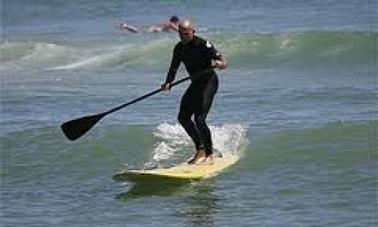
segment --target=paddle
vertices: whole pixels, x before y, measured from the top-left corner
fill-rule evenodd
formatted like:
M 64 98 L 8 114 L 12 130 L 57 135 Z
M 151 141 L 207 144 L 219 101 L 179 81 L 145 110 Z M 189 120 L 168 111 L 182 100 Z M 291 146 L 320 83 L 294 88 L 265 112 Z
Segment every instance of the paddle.
M 123 108 L 137 102 L 156 94 L 162 91 L 164 89 L 160 88 L 140 97 L 135 99 L 131 101 L 116 107 L 108 111 L 101 113 L 93 115 L 83 117 L 72 120 L 66 122 L 61 125 L 61 128 L 65 135 L 69 140 L 75 140 L 79 138 L 85 134 L 88 131 L 99 121 L 105 116 Z M 177 85 L 190 79 L 190 77 L 186 77 L 171 84 L 170 87 L 171 88 Z

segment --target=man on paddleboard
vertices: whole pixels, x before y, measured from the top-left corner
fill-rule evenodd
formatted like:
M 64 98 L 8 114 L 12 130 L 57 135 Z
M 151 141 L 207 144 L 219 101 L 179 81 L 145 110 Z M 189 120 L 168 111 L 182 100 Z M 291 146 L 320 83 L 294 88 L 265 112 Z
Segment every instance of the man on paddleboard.
M 218 76 L 212 68 L 214 67 L 222 70 L 227 67 L 227 59 L 219 53 L 211 43 L 195 35 L 195 31 L 192 23 L 188 20 L 183 20 L 179 23 L 178 30 L 179 36 L 181 41 L 174 46 L 172 61 L 165 82 L 162 86 L 162 90 L 170 90 L 170 84 L 174 81 L 178 67 L 182 61 L 191 78 L 191 84 L 182 97 L 178 116 L 178 120 L 195 144 L 196 152 L 194 156 L 188 163 L 191 164 L 196 164 L 212 160 L 213 156 L 213 149 L 210 129 L 206 123 L 206 118 L 209 112 L 214 97 L 218 88 Z M 191 119 L 194 115 L 194 121 Z

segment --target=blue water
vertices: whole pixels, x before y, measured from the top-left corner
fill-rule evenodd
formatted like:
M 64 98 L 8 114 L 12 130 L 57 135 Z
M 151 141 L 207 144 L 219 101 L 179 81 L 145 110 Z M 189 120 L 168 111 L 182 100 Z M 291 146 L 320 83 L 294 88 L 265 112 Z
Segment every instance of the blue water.
M 334 0 L 302 1 L 289 0 L 279 1 L 150 1 L 33 1 L 3 0 L 2 5 L 2 24 L 0 50 L 1 103 L 0 133 L 1 143 L 1 222 L 3 226 L 253 226 L 374 226 L 378 225 L 377 196 L 377 136 L 378 100 L 377 87 L 378 1 L 338 1 Z M 117 29 L 120 23 L 125 22 L 142 27 L 162 21 L 173 15 L 189 18 L 194 21 L 198 35 L 211 41 L 229 60 L 229 69 L 219 72 L 220 87 L 208 119 L 214 138 L 214 146 L 223 152 L 237 152 L 242 160 L 229 170 L 214 178 L 182 185 L 151 184 L 147 186 L 115 182 L 110 178 L 119 168 L 137 168 L 174 165 L 188 159 L 193 151 L 193 144 L 175 120 L 180 99 L 188 83 L 176 87 L 170 92 L 153 96 L 106 117 L 77 142 L 68 141 L 60 130 L 60 124 L 71 119 L 105 111 L 158 88 L 165 79 L 173 47 L 179 41 L 176 33 L 151 33 L 133 34 Z M 176 78 L 188 76 L 182 66 Z

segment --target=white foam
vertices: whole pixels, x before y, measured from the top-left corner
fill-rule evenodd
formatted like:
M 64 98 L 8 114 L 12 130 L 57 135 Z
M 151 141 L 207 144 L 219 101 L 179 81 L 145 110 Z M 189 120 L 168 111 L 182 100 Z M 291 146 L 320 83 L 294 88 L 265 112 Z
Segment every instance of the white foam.
M 31 62 L 41 62 L 58 58 L 64 57 L 68 55 L 71 55 L 76 54 L 76 50 L 72 48 L 55 44 L 49 43 L 34 43 L 34 48 L 30 51 L 21 59 L 22 61 Z
M 79 68 L 89 66 L 98 65 L 109 58 L 113 57 L 110 55 L 96 55 L 98 56 L 94 56 L 86 58 L 81 59 L 76 62 L 64 65 L 57 66 L 49 68 L 51 70 L 66 70 Z
M 242 150 L 241 151 L 242 146 L 246 144 L 248 140 L 247 141 L 246 133 L 248 128 L 243 126 L 239 124 L 228 124 L 218 127 L 216 127 L 210 126 L 211 131 L 213 132 L 212 137 L 213 135 L 213 147 L 223 153 L 230 153 L 238 155 L 240 155 Z
M 121 45 L 103 46 L 94 50 L 90 49 L 86 49 L 80 50 L 80 54 L 76 54 L 70 63 L 54 66 L 47 69 L 52 70 L 71 70 L 85 68 L 98 68 L 104 66 L 118 64 L 120 63 L 128 65 L 134 65 L 138 63 L 142 64 L 146 64 L 153 63 L 155 58 L 145 58 L 145 56 L 149 56 L 155 52 L 160 53 L 163 46 L 167 46 L 168 49 L 169 43 L 166 39 L 149 42 L 142 45 L 133 45 L 129 44 Z
M 158 144 L 158 145 L 154 150 L 153 160 L 164 160 L 168 159 L 173 155 L 175 150 L 168 145 L 164 142 L 162 142 Z
M 292 42 L 291 38 L 285 38 L 280 44 L 279 50 L 280 49 L 284 49 L 289 46 Z
M 62 65 L 60 65 L 49 68 L 51 70 L 66 70 L 82 68 L 99 67 L 109 62 L 112 62 L 120 58 L 124 53 L 120 50 L 103 50 L 105 53 L 96 54 L 90 51 L 83 51 L 82 55 L 84 55 L 84 56 L 74 60 L 76 61 L 74 62 Z
M 194 149 L 194 145 L 190 138 L 183 129 L 181 125 L 177 124 L 172 124 L 165 123 L 158 125 L 153 134 L 159 141 L 155 146 L 153 153 L 153 161 L 157 162 L 157 161 L 169 159 L 176 155 L 176 152 L 185 149 Z M 220 126 L 209 126 L 212 133 L 213 145 L 214 148 L 224 154 L 228 154 L 241 155 L 243 145 L 247 144 L 248 142 L 246 134 L 248 128 L 243 126 L 239 124 L 228 124 Z
M 78 55 L 77 49 L 70 47 L 51 43 L 35 42 L 28 42 L 24 43 L 10 43 L 0 46 L 0 52 L 3 52 L 7 55 L 5 58 L 1 58 L 7 63 L 1 66 L 4 69 L 12 68 L 15 69 L 22 67 L 26 68 L 30 71 L 30 66 L 34 66 L 39 67 L 42 65 L 47 66 L 56 64 L 58 62 L 62 62 L 70 60 L 74 56 Z M 12 52 L 12 54 L 6 54 L 8 52 Z

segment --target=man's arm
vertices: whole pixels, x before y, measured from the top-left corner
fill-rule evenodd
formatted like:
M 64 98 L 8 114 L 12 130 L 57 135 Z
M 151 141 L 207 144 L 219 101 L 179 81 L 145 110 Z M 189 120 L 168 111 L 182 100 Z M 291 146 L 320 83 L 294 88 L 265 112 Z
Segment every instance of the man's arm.
M 215 67 L 221 70 L 226 69 L 228 65 L 228 61 L 227 58 L 217 51 L 213 44 L 212 44 L 208 42 L 207 41 L 206 45 L 209 49 L 210 47 L 210 51 L 212 59 L 213 59 L 211 63 L 212 63 L 212 67 Z
M 167 74 L 166 80 L 164 84 L 161 86 L 163 90 L 169 90 L 169 88 L 170 84 L 174 81 L 178 68 L 181 62 L 181 59 L 179 53 L 178 46 L 176 46 L 173 52 L 173 54 L 169 70 Z
M 168 27 L 169 25 L 169 28 L 175 31 L 178 31 L 178 25 L 172 22 L 169 22 Z

